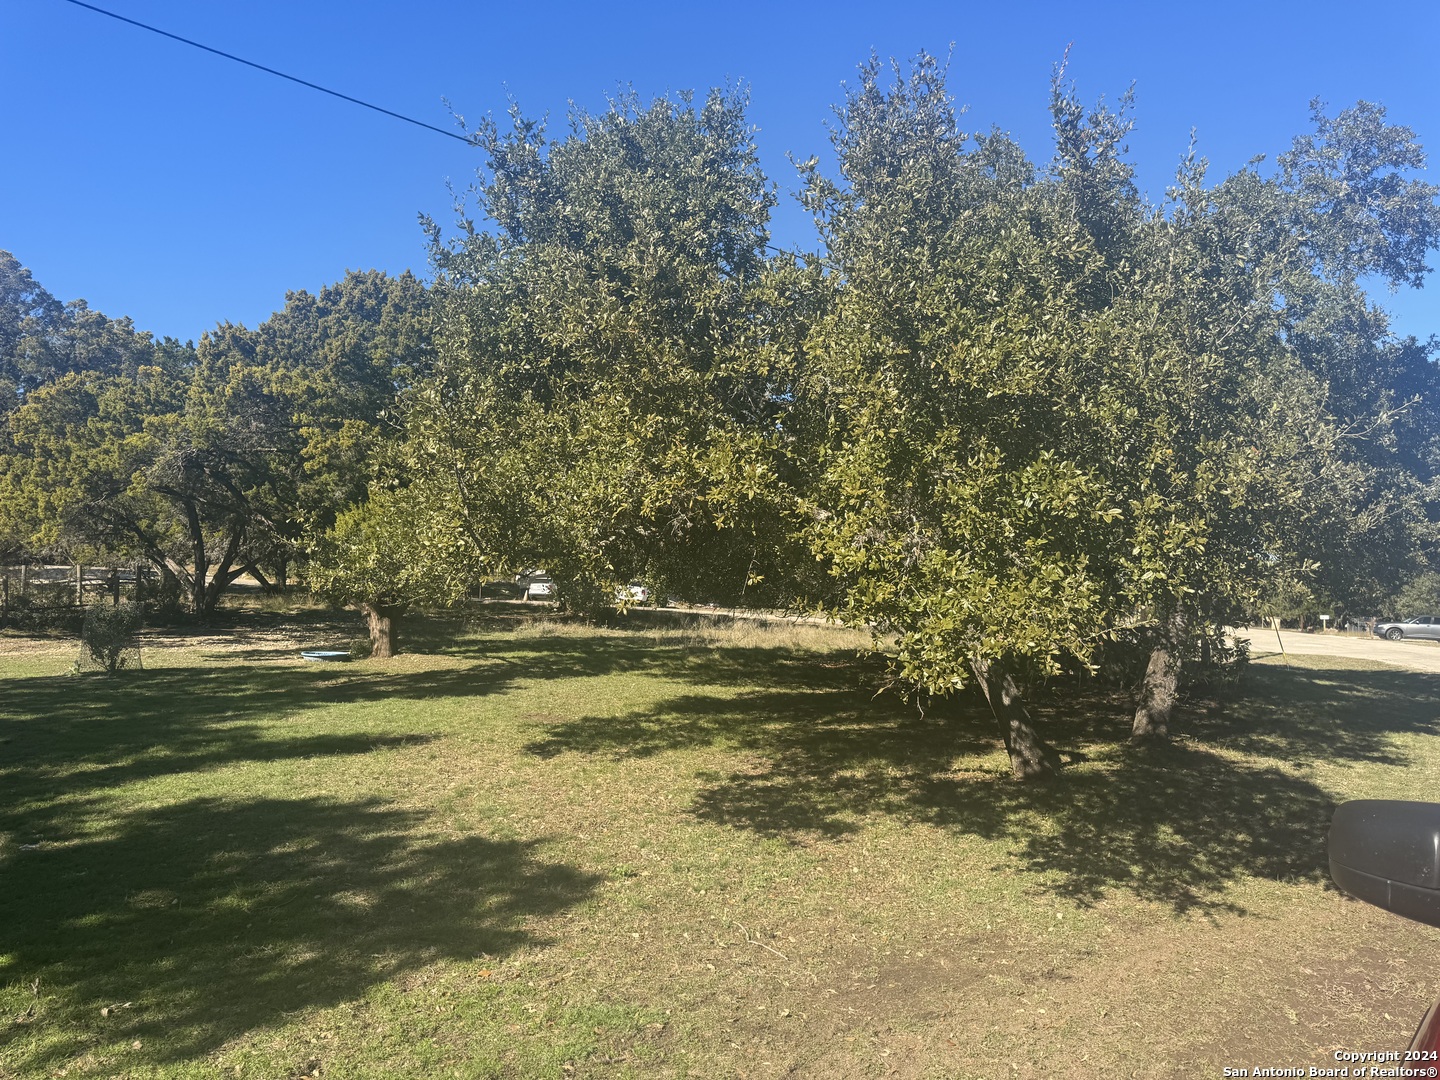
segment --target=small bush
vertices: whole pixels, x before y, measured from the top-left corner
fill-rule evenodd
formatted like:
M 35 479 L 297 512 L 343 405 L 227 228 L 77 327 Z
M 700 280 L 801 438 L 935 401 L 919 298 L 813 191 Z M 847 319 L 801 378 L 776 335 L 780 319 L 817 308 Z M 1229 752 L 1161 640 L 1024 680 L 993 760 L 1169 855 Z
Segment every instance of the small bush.
M 138 633 L 143 623 L 143 610 L 140 605 L 128 602 L 116 605 L 96 604 L 87 608 L 82 633 L 81 655 L 77 663 L 77 670 L 102 670 L 112 675 L 125 667 L 139 667 Z
M 54 633 L 77 634 L 82 630 L 83 612 L 75 607 L 33 608 L 12 606 L 7 615 L 0 623 L 3 628 L 39 633 Z
M 1101 685 L 1118 689 L 1130 689 L 1138 685 L 1144 674 L 1149 660 L 1151 644 L 1146 635 L 1139 629 L 1126 628 L 1116 630 L 1111 637 L 1102 641 L 1095 651 L 1092 662 Z
M 1233 690 L 1239 686 L 1249 670 L 1250 646 L 1248 639 L 1238 638 L 1228 640 L 1217 626 L 1207 633 L 1208 647 L 1202 647 L 1191 663 L 1187 665 L 1182 680 L 1183 689 L 1189 693 L 1216 693 Z
M 167 576 L 162 579 L 158 587 L 147 588 L 145 595 L 145 610 L 156 622 L 169 623 L 180 620 L 185 613 L 185 607 L 181 592 L 180 583 L 173 577 Z

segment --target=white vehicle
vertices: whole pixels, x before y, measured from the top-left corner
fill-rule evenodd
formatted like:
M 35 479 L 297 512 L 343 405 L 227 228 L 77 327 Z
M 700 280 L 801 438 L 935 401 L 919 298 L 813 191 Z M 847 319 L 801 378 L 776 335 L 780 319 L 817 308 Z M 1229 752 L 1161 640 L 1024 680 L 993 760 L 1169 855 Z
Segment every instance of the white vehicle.
M 516 583 L 521 587 L 523 598 L 527 600 L 536 599 L 551 599 L 556 591 L 552 578 L 542 570 L 537 569 L 516 575 Z
M 616 603 L 625 605 L 648 604 L 651 600 L 651 592 L 642 582 L 634 581 L 628 585 L 617 588 L 616 593 Z

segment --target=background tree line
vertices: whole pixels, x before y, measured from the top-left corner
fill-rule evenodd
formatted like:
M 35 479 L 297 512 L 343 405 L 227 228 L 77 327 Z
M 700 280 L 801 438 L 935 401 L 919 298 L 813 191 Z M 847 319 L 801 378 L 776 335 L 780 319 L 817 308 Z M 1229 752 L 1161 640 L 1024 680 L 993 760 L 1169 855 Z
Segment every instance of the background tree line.
M 112 320 L 78 302 L 61 306 L 8 252 L 0 254 L 0 559 L 89 556 L 148 560 L 195 615 L 209 615 L 233 580 L 247 572 L 266 585 L 285 582 L 310 533 L 328 528 L 339 511 L 364 495 L 375 455 L 387 436 L 396 400 L 429 363 L 428 291 L 415 277 L 356 272 L 318 294 L 291 293 L 283 310 L 254 330 L 226 323 L 203 336 L 198 346 L 137 332 L 128 319 Z
M 48 298 L 11 259 L 1 270 L 0 382 L 6 383 L 0 531 L 14 550 L 81 541 L 144 555 L 172 576 L 202 614 L 240 571 L 283 581 L 298 556 L 313 588 L 365 607 L 382 655 L 407 605 L 453 601 L 486 577 L 542 565 L 557 579 L 562 603 L 581 612 L 605 608 L 632 577 L 686 599 L 822 608 L 874 629 L 900 687 L 936 696 L 976 682 L 999 718 L 1017 775 L 1045 774 L 1057 763 L 1026 717 L 1019 689 L 1035 676 L 1109 664 L 1127 648 L 1144 659 L 1135 735 L 1163 734 L 1184 658 L 1223 648 L 1221 626 L 1297 601 L 1375 612 L 1436 582 L 1438 410 L 1434 341 L 1396 338 L 1367 286 L 1419 287 L 1440 233 L 1437 188 L 1415 178 L 1426 160 L 1413 134 L 1367 102 L 1332 114 L 1316 103 L 1313 128 L 1280 154 L 1215 182 L 1193 150 L 1158 206 L 1142 199 L 1124 152 L 1132 101 L 1087 109 L 1058 71 L 1052 85 L 1053 157 L 1033 163 L 1005 133 L 962 131 L 941 63 L 923 53 L 908 67 L 869 61 L 835 113 L 832 163 L 800 162 L 801 199 L 816 221 L 817 249 L 800 255 L 773 249 L 768 229 L 777 189 L 761 170 L 739 91 L 645 101 L 623 94 L 597 115 L 576 111 L 558 137 L 518 111 L 471 133 L 482 158 L 473 213 L 449 233 L 427 221 L 435 283 L 353 274 L 316 298 L 300 292 L 256 331 L 222 325 L 192 350 Z

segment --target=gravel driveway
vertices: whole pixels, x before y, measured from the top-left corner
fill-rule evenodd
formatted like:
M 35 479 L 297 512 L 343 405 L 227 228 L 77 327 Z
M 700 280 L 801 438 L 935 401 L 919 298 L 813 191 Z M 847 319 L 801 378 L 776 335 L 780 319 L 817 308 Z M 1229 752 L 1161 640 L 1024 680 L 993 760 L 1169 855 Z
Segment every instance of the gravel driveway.
M 1404 641 L 1393 642 L 1375 637 L 1354 637 L 1346 635 L 1315 633 L 1311 634 L 1282 630 L 1279 635 L 1286 653 L 1333 656 L 1378 661 L 1411 671 L 1440 674 L 1440 643 Z M 1273 629 L 1252 627 L 1236 631 L 1236 636 L 1250 639 L 1252 656 L 1278 655 L 1281 651 Z

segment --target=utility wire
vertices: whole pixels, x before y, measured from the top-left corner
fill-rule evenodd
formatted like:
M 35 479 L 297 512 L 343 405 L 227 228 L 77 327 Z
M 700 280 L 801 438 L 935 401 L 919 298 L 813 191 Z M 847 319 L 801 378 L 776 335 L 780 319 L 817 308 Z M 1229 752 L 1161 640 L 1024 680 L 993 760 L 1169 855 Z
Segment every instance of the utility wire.
M 79 0 L 65 0 L 75 5 L 227 59 L 329 95 L 454 139 L 470 144 L 471 140 L 467 136 L 443 129 L 297 77 L 223 51 Z
M 81 0 L 64 0 L 74 5 L 261 71 L 442 135 L 473 145 L 468 136 L 449 131 L 277 70 L 99 7 Z M 767 249 L 799 260 L 806 257 L 800 253 L 765 243 Z

